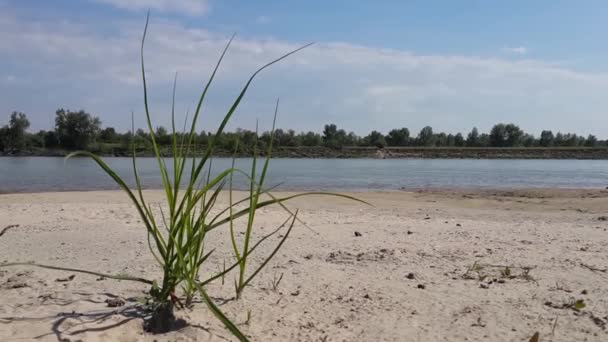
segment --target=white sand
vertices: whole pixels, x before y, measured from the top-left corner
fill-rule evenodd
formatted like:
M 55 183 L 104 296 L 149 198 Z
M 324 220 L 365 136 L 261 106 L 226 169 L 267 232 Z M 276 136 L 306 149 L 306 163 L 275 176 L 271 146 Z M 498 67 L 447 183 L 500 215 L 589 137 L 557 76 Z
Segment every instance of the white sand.
M 277 256 L 245 292 L 243 300 L 223 302 L 233 296 L 233 273 L 222 287 L 220 280 L 207 288 L 219 305 L 255 341 L 526 341 L 538 330 L 542 341 L 608 341 L 608 272 L 592 271 L 581 264 L 603 269 L 608 268 L 608 222 L 597 218 L 608 213 L 608 191 L 546 191 L 499 193 L 468 193 L 443 191 L 431 193 L 366 193 L 356 195 L 376 205 L 372 208 L 336 199 L 321 198 L 298 200 L 289 206 L 301 209 L 301 216 L 318 234 L 299 225 Z M 148 335 L 142 332 L 142 319 L 132 310 L 136 303 L 127 301 L 127 307 L 109 309 L 104 300 L 117 296 L 125 299 L 142 296 L 149 289 L 142 283 L 108 280 L 97 280 L 95 276 L 25 267 L 0 268 L 0 341 L 31 340 L 40 336 L 39 341 L 150 341 L 229 340 L 233 339 L 201 302 L 191 311 L 178 311 L 190 326 L 163 336 Z M 20 224 L 0 237 L 0 261 L 31 261 L 110 273 L 121 273 L 158 279 L 160 271 L 147 250 L 146 235 L 132 206 L 122 192 L 68 192 L 54 193 L 0 195 L 0 229 L 10 224 Z M 231 257 L 227 235 L 218 231 L 209 242 L 217 248 L 205 273 L 218 271 Z M 521 277 L 522 269 L 511 268 L 512 279 L 500 276 L 504 268 L 484 268 L 485 280 L 467 279 L 463 274 L 475 263 L 531 267 L 528 278 Z M 257 238 L 286 218 L 280 209 L 261 210 L 256 227 Z M 553 308 L 582 298 L 587 306 L 579 312 L 569 308 Z M 255 255 L 258 263 L 280 239 L 275 238 Z M 270 290 L 272 278 L 284 274 L 277 291 Z M 160 192 L 150 191 L 148 195 L 160 201 Z M 251 310 L 251 322 L 244 324 L 247 310 Z M 75 279 L 63 282 L 55 281 L 74 274 Z

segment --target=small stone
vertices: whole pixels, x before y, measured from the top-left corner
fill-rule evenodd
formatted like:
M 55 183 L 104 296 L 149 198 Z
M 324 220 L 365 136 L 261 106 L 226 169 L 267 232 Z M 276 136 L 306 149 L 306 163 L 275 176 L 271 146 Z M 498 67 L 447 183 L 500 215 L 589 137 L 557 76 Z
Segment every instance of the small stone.
M 362 297 L 366 299 L 371 299 L 369 295 L 370 294 L 366 294 Z
M 9 289 L 16 289 L 28 287 L 30 286 L 24 281 L 17 279 L 10 278 L 6 283 L 4 286 L 4 288 Z
M 71 275 L 66 278 L 58 278 L 54 281 L 59 282 L 67 282 L 72 281 L 75 277 L 75 275 L 73 274 Z
M 608 216 L 602 216 L 598 217 L 598 220 L 601 221 L 608 221 Z
M 108 307 L 117 307 L 124 306 L 125 304 L 125 303 L 122 299 L 118 298 L 112 298 L 110 299 L 106 299 L 106 301 L 105 301 Z
M 427 287 L 423 284 L 418 284 L 417 287 L 419 289 L 424 289 Z
M 363 235 L 359 232 L 355 231 L 354 234 L 355 237 L 360 237 Z
M 456 225 L 457 227 L 461 227 L 463 226 L 459 223 L 457 223 Z
M 297 289 L 296 291 L 291 293 L 292 296 L 298 296 L 300 293 L 299 289 L 298 291 Z
M 413 232 L 409 230 L 407 232 L 408 236 L 409 235 L 413 234 Z
M 588 293 L 589 292 L 585 289 L 581 291 L 582 296 L 583 295 L 587 295 Z
M 481 283 L 480 286 L 480 288 L 487 289 L 489 288 L 489 284 Z
M 406 278 L 411 280 L 415 279 L 415 277 L 414 273 L 408 273 L 406 277 Z

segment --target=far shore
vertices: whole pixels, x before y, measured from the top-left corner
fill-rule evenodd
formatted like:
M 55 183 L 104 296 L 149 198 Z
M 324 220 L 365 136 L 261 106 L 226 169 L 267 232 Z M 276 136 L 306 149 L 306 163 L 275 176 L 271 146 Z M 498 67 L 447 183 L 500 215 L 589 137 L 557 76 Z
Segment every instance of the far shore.
M 402 159 L 413 158 L 436 159 L 565 159 L 608 160 L 608 147 L 520 147 L 514 148 L 460 147 L 386 147 L 382 148 L 368 147 L 345 147 L 339 148 L 313 147 L 276 147 L 271 154 L 275 158 L 335 158 L 354 159 L 358 158 L 373 159 Z M 47 149 L 41 149 L 11 154 L 5 153 L 0 156 L 29 156 L 62 157 L 67 155 L 71 151 Z M 105 157 L 131 157 L 131 151 L 127 148 L 113 148 L 103 151 L 91 151 Z M 231 157 L 235 154 L 231 151 L 218 150 L 213 153 L 215 157 Z M 146 150 L 138 150 L 137 157 L 154 157 L 153 151 Z M 240 153 L 237 157 L 251 157 L 251 153 L 246 151 Z M 198 148 L 197 153 L 201 153 L 202 149 Z

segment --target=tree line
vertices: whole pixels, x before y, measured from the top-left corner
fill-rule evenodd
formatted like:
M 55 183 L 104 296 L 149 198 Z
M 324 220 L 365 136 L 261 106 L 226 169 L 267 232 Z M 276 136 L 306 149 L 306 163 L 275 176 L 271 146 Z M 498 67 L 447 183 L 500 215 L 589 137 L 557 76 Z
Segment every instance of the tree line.
M 277 129 L 274 133 L 274 145 L 284 147 L 323 147 L 332 148 L 355 147 L 434 147 L 589 147 L 608 146 L 608 142 L 599 140 L 593 135 L 584 136 L 571 133 L 558 132 L 554 134 L 551 130 L 543 130 L 538 137 L 525 132 L 514 124 L 497 123 L 488 133 L 480 133 L 475 126 L 466 136 L 461 133 L 454 134 L 441 132 L 437 133 L 429 126 L 424 127 L 416 134 L 411 134 L 408 128 L 392 129 L 386 134 L 374 130 L 364 137 L 338 128 L 334 123 L 325 125 L 322 133 Z M 29 131 L 30 123 L 25 113 L 19 112 L 11 113 L 7 124 L 0 128 L 0 152 L 7 154 L 48 149 L 75 150 L 84 149 L 103 152 L 116 148 L 126 149 L 134 143 L 137 149 L 151 148 L 149 133 L 141 129 L 119 133 L 112 127 L 103 127 L 100 119 L 83 110 L 73 111 L 59 108 L 55 114 L 55 127 L 51 130 L 43 130 L 33 133 Z M 257 144 L 257 148 L 264 148 L 270 143 L 271 133 L 267 131 L 260 134 L 247 129 L 238 129 L 233 132 L 224 132 L 215 140 L 216 148 L 231 151 L 238 147 L 244 150 L 251 150 Z M 165 127 L 160 126 L 155 129 L 155 138 L 160 146 L 169 146 L 172 142 L 172 135 Z M 212 133 L 201 131 L 194 142 L 197 146 L 206 146 L 214 138 Z M 183 133 L 177 133 L 179 142 Z

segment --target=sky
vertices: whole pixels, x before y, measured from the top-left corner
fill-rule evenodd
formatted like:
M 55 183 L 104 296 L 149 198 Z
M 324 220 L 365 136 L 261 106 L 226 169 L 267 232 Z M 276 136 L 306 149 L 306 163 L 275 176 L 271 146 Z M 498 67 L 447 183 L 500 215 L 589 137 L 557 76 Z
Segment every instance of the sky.
M 133 110 L 138 128 L 144 125 L 143 92 L 139 48 L 148 9 L 150 22 L 144 53 L 151 111 L 154 125 L 170 126 L 172 82 L 177 72 L 176 114 L 179 121 L 194 110 L 199 96 L 231 34 L 237 33 L 202 108 L 200 129 L 214 130 L 251 74 L 262 65 L 311 41 L 315 44 L 262 72 L 254 81 L 228 129 L 270 128 L 276 98 L 280 98 L 278 127 L 320 132 L 328 122 L 361 135 L 377 130 L 386 133 L 393 128 L 408 127 L 414 134 L 428 124 L 436 131 L 468 133 L 474 125 L 485 132 L 498 122 L 512 122 L 536 136 L 544 129 L 608 138 L 608 1 L 521 0 L 501 1 L 465 0 L 456 1 L 272 0 L 0 0 L 0 125 L 7 123 L 11 111 L 24 111 L 30 118 L 32 131 L 52 128 L 56 109 L 86 110 L 120 131 L 129 129 Z

